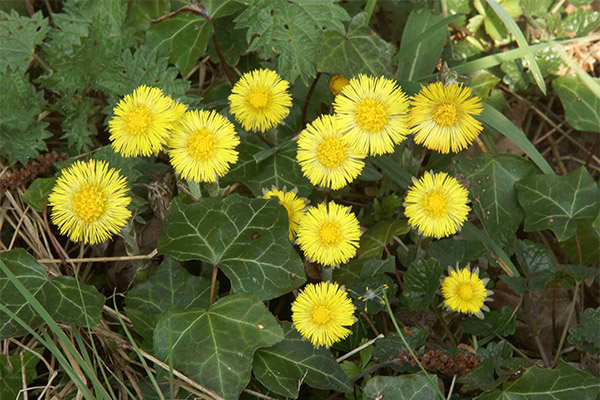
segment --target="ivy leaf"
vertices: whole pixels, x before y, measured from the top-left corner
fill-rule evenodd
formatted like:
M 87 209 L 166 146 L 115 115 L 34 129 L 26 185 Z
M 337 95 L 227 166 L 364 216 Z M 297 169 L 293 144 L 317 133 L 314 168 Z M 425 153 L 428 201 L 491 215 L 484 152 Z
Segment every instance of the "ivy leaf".
M 441 268 L 454 267 L 458 262 L 460 266 L 464 266 L 468 261 L 472 261 L 487 255 L 487 251 L 485 247 L 483 247 L 479 241 L 450 239 L 435 240 L 428 248 L 428 254 L 439 261 Z
M 420 260 L 411 264 L 403 277 L 404 290 L 402 295 L 407 302 L 411 310 L 416 311 L 426 310 L 433 300 L 436 292 L 440 285 L 440 277 L 443 271 L 437 260 L 430 258 L 424 260 Z
M 253 372 L 256 378 L 270 390 L 287 397 L 297 399 L 300 384 L 305 383 L 311 387 L 324 390 L 328 389 L 340 392 L 350 392 L 352 389 L 348 382 L 348 378 L 344 373 L 329 350 L 322 347 L 316 348 L 299 334 L 289 322 L 282 322 L 284 340 L 271 347 L 259 349 L 254 355 Z
M 21 16 L 13 8 L 9 14 L 0 10 L 0 72 L 5 73 L 9 66 L 20 73 L 25 73 L 30 63 L 35 51 L 36 46 L 42 43 L 49 30 L 48 21 L 43 15 L 40 10 L 31 17 L 32 18 Z
M 393 45 L 385 41 L 363 24 L 365 19 L 365 13 L 355 15 L 349 25 L 348 32 L 340 31 L 327 31 L 319 38 L 319 45 L 316 49 L 317 71 L 333 74 L 340 74 L 349 78 L 362 73 L 374 76 L 385 76 L 389 78 L 392 74 L 391 67 L 392 61 Z
M 463 321 L 463 328 L 466 333 L 478 336 L 485 336 L 495 334 L 505 337 L 514 334 L 516 327 L 516 320 L 511 309 L 507 306 L 503 306 L 501 310 L 497 311 L 492 311 L 484 313 L 484 319 L 480 319 L 471 315 Z
M 570 125 L 576 129 L 582 131 L 587 131 L 600 132 L 600 100 L 577 76 L 563 76 L 553 80 L 553 89 L 557 92 L 565 110 L 566 118 Z M 600 84 L 600 79 L 594 79 L 599 86 Z
M 170 307 L 175 306 L 182 311 L 191 308 L 208 308 L 211 281 L 205 278 L 191 275 L 177 262 L 171 258 L 167 257 L 149 279 L 139 284 L 129 291 L 125 298 L 126 305 L 125 310 L 136 330 L 144 339 L 152 343 L 153 332 L 156 324 L 164 312 Z
M 516 182 L 539 171 L 532 162 L 521 157 L 509 154 L 491 155 L 485 154 L 469 158 L 457 157 L 454 162 L 457 170 L 468 183 L 469 196 L 471 200 L 473 209 L 478 216 L 491 239 L 506 248 L 512 249 L 515 239 L 515 234 L 524 216 L 523 210 L 519 204 L 515 187 Z
M 31 206 L 39 212 L 43 211 L 46 207 L 49 194 L 54 187 L 56 180 L 55 176 L 51 178 L 38 178 L 33 181 L 22 196 L 23 201 Z
M 600 333 L 598 329 L 600 325 L 600 308 L 592 309 L 594 308 L 587 308 L 581 315 L 581 319 L 580 323 L 573 327 L 569 328 L 569 334 L 568 341 L 579 349 L 585 351 L 592 353 L 597 353 L 600 349 Z
M 278 200 L 248 199 L 234 194 L 222 199 L 202 199 L 198 204 L 184 205 L 180 199 L 176 199 L 167 214 L 158 243 L 159 253 L 170 255 L 179 260 L 200 260 L 211 265 L 218 265 L 231 281 L 234 292 L 257 293 L 263 300 L 277 297 L 301 286 L 305 281 L 304 265 L 293 247 L 286 238 L 288 233 L 288 217 L 285 208 L 279 205 Z
M 37 355 L 29 351 L 25 351 L 22 353 L 13 355 L 12 356 L 0 355 L 0 382 L 3 382 L 0 386 L 0 397 L 4 399 L 18 399 L 25 383 L 27 387 L 34 381 L 37 376 L 36 366 L 40 361 Z M 41 349 L 35 349 L 39 352 Z M 21 354 L 24 356 L 21 360 Z M 22 381 L 25 377 L 25 382 Z
M 59 276 L 48 280 L 46 272 L 24 249 L 19 248 L 0 254 L 0 260 L 34 296 L 57 322 L 69 324 L 76 324 L 84 326 L 95 326 L 100 322 L 101 312 L 106 298 L 92 286 L 77 282 L 73 277 Z M 43 324 L 43 319 L 36 312 L 11 282 L 8 276 L 0 269 L 0 304 L 4 305 L 35 330 Z M 0 339 L 6 339 L 24 334 L 29 332 L 17 322 L 5 314 L 0 312 Z
M 246 8 L 235 20 L 236 28 L 247 28 L 247 39 L 250 44 L 248 52 L 260 50 L 263 58 L 270 59 L 277 55 L 277 69 L 284 79 L 292 83 L 300 76 L 306 85 L 311 77 L 315 76 L 315 62 L 319 59 L 319 55 L 314 53 L 324 44 L 320 36 L 323 32 L 332 31 L 344 34 L 343 22 L 349 19 L 347 12 L 337 4 L 339 0 L 252 0 Z
M 430 400 L 438 397 L 437 390 L 425 375 L 421 373 L 417 374 L 394 376 L 376 376 L 369 380 L 363 391 L 363 400 L 393 399 L 398 400 Z
M 395 261 L 394 257 L 389 257 L 383 261 L 374 258 L 364 259 L 354 259 L 352 260 L 342 268 L 337 268 L 333 270 L 333 281 L 337 282 L 343 285 L 352 285 L 373 277 L 382 275 L 386 272 L 395 272 Z
M 360 239 L 360 246 L 358 250 L 358 258 L 368 258 L 372 257 L 381 258 L 384 247 L 393 240 L 394 236 L 406 234 L 410 229 L 406 219 L 395 220 L 388 219 L 379 221 L 376 225 L 365 232 Z
M 535 291 L 542 290 L 546 283 L 553 280 L 556 272 L 557 262 L 552 252 L 545 247 L 542 243 L 536 243 L 529 240 L 517 240 L 515 247 L 515 251 L 520 264 L 527 279 L 528 286 L 531 291 Z
M 476 400 L 499 400 L 503 399 L 518 400 L 540 400 L 550 398 L 560 400 L 566 400 L 576 398 L 579 400 L 596 400 L 597 396 L 600 391 L 600 382 L 597 378 L 590 374 L 574 367 L 559 359 L 558 366 L 554 369 L 543 369 L 536 367 L 528 369 L 518 381 L 505 383 L 502 390 L 498 389 L 483 394 L 477 397 Z
M 556 235 L 559 241 L 564 241 L 575 235 L 578 220 L 597 217 L 600 208 L 598 201 L 600 194 L 597 184 L 585 168 L 582 167 L 564 176 L 546 175 L 536 175 L 523 179 L 516 184 L 519 202 L 525 211 L 525 221 L 524 230 L 528 232 L 544 229 L 551 229 Z
M 166 361 L 171 359 L 174 367 L 195 381 L 228 399 L 237 398 L 250 379 L 253 356 L 258 348 L 272 346 L 284 339 L 283 332 L 276 320 L 257 296 L 253 294 L 233 294 L 218 300 L 208 310 L 200 309 L 190 309 L 186 311 L 168 312 L 159 320 L 154 333 L 154 346 L 157 356 Z

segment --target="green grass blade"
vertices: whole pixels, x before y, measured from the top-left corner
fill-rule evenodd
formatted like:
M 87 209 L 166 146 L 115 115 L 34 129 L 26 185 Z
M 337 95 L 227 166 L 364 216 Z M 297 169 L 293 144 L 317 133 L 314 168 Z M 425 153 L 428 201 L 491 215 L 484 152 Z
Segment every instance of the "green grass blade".
M 370 160 L 372 163 L 382 169 L 388 177 L 402 188 L 408 188 L 412 182 L 413 176 L 400 165 L 395 162 L 390 158 L 385 156 L 378 157 L 371 157 Z
M 483 232 L 476 227 L 471 223 L 467 221 L 462 227 L 461 234 L 467 239 L 480 241 L 489 251 L 493 251 L 496 255 L 502 262 L 516 277 L 520 276 L 519 272 L 503 249 L 490 238 L 487 233 Z

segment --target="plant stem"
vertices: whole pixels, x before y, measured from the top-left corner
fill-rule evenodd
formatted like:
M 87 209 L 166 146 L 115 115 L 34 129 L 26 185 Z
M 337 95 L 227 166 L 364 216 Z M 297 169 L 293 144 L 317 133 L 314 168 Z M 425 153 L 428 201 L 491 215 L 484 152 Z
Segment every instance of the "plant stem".
M 365 20 L 364 22 L 364 26 L 368 26 L 369 23 L 373 13 L 377 0 L 367 0 L 364 10 L 366 14 Z
M 529 325 L 531 332 L 532 336 L 533 336 L 537 346 L 545 367 L 548 368 L 550 367 L 550 363 L 545 351 L 540 340 L 538 335 L 538 331 L 534 323 L 530 305 L 530 300 L 529 291 L 525 291 L 524 300 L 525 306 L 529 321 Z
M 553 365 L 556 365 L 560 357 L 560 356 L 571 320 L 573 315 L 578 294 L 581 281 L 580 283 L 579 280 L 576 284 L 569 312 L 559 343 L 555 356 L 554 360 Z
M 496 337 L 503 341 L 507 343 L 510 348 L 522 357 L 528 360 L 533 362 L 534 361 L 530 358 L 515 346 L 503 337 L 497 334 L 495 334 Z
M 457 347 L 457 342 L 455 338 L 444 319 L 438 308 L 433 304 L 431 304 L 431 306 L 436 316 L 440 322 L 445 331 L 448 336 L 451 343 L 454 347 Z
M 211 286 L 210 293 L 209 306 L 213 304 L 215 297 L 215 291 L 217 278 L 218 272 L 218 265 L 214 265 L 212 273 Z
M 301 129 L 304 129 L 306 125 L 307 113 L 308 107 L 313 94 L 314 90 L 321 75 L 321 72 L 318 72 L 315 77 L 307 94 L 307 96 L 303 107 L 302 116 L 302 120 Z
M 213 40 L 217 54 L 222 65 L 228 78 L 232 85 L 235 85 L 236 81 L 234 76 L 231 70 L 224 57 L 218 41 L 216 33 L 213 33 Z

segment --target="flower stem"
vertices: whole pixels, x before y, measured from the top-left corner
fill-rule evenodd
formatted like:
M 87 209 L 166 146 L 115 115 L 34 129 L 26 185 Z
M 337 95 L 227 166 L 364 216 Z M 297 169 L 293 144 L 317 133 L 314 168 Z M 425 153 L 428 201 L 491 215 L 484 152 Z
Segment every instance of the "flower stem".
M 438 308 L 433 304 L 431 304 L 431 306 L 436 316 L 440 322 L 444 330 L 448 336 L 450 341 L 453 346 L 453 347 L 457 347 L 457 342 L 455 338 L 444 319 Z
M 369 23 L 373 13 L 377 0 L 367 0 L 364 10 L 366 14 L 364 25 L 364 26 L 368 26 Z
M 309 104 L 313 94 L 314 90 L 321 75 L 321 72 L 318 72 L 315 77 L 310 87 L 303 107 L 301 123 L 301 129 L 305 129 L 307 121 L 307 113 Z
M 217 278 L 218 272 L 218 265 L 214 265 L 212 273 L 211 285 L 210 292 L 209 306 L 213 304 L 215 297 L 215 291 Z

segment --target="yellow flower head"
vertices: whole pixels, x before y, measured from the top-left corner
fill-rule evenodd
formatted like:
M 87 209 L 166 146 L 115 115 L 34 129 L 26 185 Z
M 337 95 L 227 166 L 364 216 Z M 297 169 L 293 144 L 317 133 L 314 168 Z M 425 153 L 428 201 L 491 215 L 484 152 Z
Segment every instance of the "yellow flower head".
M 139 87 L 131 94 L 125 96 L 117 105 L 114 110 L 114 116 L 109 122 L 110 140 L 115 151 L 126 157 L 143 155 L 148 156 L 159 152 L 167 142 L 173 123 L 185 112 L 186 106 L 174 101 L 168 97 L 164 96 L 161 89 L 153 88 L 144 85 Z
M 74 242 L 79 242 L 83 240 L 84 244 L 95 244 L 103 242 L 110 238 L 124 227 L 131 216 L 131 211 L 126 208 L 132 200 L 128 195 L 127 182 L 126 178 L 120 175 L 118 171 L 109 167 L 107 163 L 103 161 L 91 160 L 87 162 L 78 161 L 63 171 L 49 196 L 49 204 L 52 208 L 51 220 L 58 227 L 61 234 L 66 235 Z
M 265 199 L 270 199 L 276 196 L 279 200 L 279 203 L 284 206 L 288 214 L 289 222 L 289 239 L 293 240 L 297 232 L 300 220 L 304 214 L 307 202 L 307 200 L 303 198 L 298 198 L 296 193 L 293 191 L 288 192 L 279 190 L 273 187 L 271 190 L 266 192 L 263 197 Z
M 434 174 L 427 171 L 418 181 L 414 179 L 413 184 L 409 187 L 405 201 L 405 214 L 410 225 L 416 228 L 426 236 L 439 238 L 455 234 L 467 219 L 470 209 L 468 205 L 468 191 L 454 178 L 445 173 Z
M 489 279 L 480 279 L 478 275 L 479 272 L 477 267 L 472 273 L 468 265 L 466 268 L 458 269 L 449 268 L 449 276 L 443 279 L 442 288 L 442 294 L 444 298 L 444 305 L 451 310 L 463 313 L 474 314 L 479 318 L 483 318 L 483 311 L 489 311 L 488 307 L 484 305 L 484 301 L 492 301 L 488 298 L 494 293 L 485 287 Z
M 345 186 L 357 177 L 361 172 L 365 164 L 362 160 L 365 157 L 354 150 L 347 137 L 342 134 L 333 116 L 324 115 L 311 123 L 299 136 L 297 158 L 303 172 L 313 185 L 319 185 L 329 187 L 336 190 Z
M 425 87 L 411 100 L 412 107 L 409 114 L 409 123 L 411 127 L 411 132 L 415 134 L 414 140 L 418 144 L 422 144 L 428 149 L 446 154 L 451 151 L 455 153 L 467 148 L 475 139 L 482 130 L 482 124 L 472 116 L 482 113 L 482 107 L 479 97 L 473 96 L 470 88 L 454 83 L 447 86 L 440 82 Z
M 316 347 L 323 346 L 329 347 L 335 343 L 346 338 L 352 332 L 345 326 L 351 326 L 355 323 L 354 315 L 354 307 L 352 301 L 343 288 L 336 283 L 323 282 L 316 284 L 308 284 L 298 296 L 292 305 L 292 320 L 296 329 Z
M 331 93 L 335 96 L 342 92 L 343 88 L 349 83 L 348 79 L 342 75 L 337 75 L 335 74 L 330 76 L 330 78 L 328 82 L 328 86 L 330 90 Z
M 240 142 L 232 123 L 221 115 L 214 111 L 199 111 L 195 110 L 186 112 L 176 125 L 168 144 L 171 163 L 177 173 L 183 178 L 197 182 L 215 182 L 217 177 L 223 177 L 228 171 L 231 165 L 238 161 L 238 153 L 235 149 Z
M 276 72 L 266 69 L 259 69 L 244 74 L 233 87 L 232 93 L 229 97 L 231 111 L 234 115 L 236 120 L 241 123 L 244 129 L 264 132 L 283 121 L 287 116 L 292 103 L 292 98 L 288 91 L 289 83 L 281 78 Z
M 305 255 L 312 260 L 326 266 L 336 267 L 354 257 L 359 246 L 360 230 L 359 222 L 351 211 L 349 207 L 342 206 L 330 201 L 329 205 L 321 204 L 316 207 L 310 207 L 300 221 L 297 242 Z
M 393 152 L 395 145 L 405 140 L 409 132 L 407 119 L 408 101 L 406 96 L 394 81 L 382 77 L 378 78 L 370 77 L 363 75 L 351 79 L 335 99 L 334 108 L 337 120 L 343 133 L 347 135 L 353 147 L 358 151 L 365 154 L 378 155 Z

